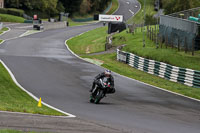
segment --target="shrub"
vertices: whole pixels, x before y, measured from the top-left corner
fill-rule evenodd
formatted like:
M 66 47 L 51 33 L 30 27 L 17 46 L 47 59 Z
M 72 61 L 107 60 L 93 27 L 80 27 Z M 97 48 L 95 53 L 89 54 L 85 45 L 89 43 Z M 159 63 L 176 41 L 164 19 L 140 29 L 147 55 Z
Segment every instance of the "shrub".
M 20 9 L 10 8 L 0 8 L 0 13 L 3 14 L 10 14 L 11 15 L 23 17 L 24 11 Z

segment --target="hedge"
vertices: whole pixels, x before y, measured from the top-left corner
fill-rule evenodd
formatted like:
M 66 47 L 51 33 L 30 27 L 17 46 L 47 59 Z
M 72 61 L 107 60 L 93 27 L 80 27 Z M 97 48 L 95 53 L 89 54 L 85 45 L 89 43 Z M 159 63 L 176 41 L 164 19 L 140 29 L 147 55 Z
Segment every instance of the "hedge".
M 24 11 L 20 9 L 10 8 L 0 8 L 0 13 L 3 14 L 10 14 L 11 15 L 23 17 Z

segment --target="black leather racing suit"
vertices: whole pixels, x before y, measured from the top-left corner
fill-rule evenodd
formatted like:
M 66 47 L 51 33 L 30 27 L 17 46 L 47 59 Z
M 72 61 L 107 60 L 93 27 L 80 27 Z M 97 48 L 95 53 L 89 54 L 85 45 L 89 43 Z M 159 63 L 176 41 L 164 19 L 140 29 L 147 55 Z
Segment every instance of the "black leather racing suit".
M 95 77 L 92 87 L 92 89 L 90 91 L 92 92 L 95 87 L 95 86 L 100 78 L 101 79 L 102 79 L 107 76 L 105 74 L 104 72 L 99 74 Z M 114 83 L 114 79 L 112 75 L 110 75 L 110 77 L 108 79 L 110 83 L 110 90 L 107 91 L 107 93 L 115 93 Z

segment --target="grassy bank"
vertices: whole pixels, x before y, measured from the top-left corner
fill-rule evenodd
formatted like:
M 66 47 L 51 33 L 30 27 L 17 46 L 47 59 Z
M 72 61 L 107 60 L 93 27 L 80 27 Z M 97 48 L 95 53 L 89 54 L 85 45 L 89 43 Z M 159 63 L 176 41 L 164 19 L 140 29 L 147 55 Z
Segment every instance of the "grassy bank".
M 141 8 L 139 12 L 133 17 L 128 20 L 128 23 L 131 24 L 133 23 L 140 24 L 144 22 L 144 0 L 137 0 L 140 2 L 141 6 Z M 154 11 L 154 0 L 146 0 L 146 8 L 145 9 L 146 15 L 153 15 L 157 12 Z
M 12 22 L 23 23 L 25 19 L 21 17 L 11 15 L 5 14 L 0 14 L 1 21 L 4 22 Z
M 167 63 L 175 66 L 197 70 L 200 70 L 200 61 L 199 63 L 200 57 L 200 51 L 195 52 L 195 55 L 193 56 L 189 53 L 185 54 L 184 51 L 179 51 L 176 49 L 169 48 L 165 48 L 163 45 L 163 48 L 156 49 L 156 47 L 155 43 L 150 40 L 151 39 L 146 38 L 146 46 L 147 47 L 143 48 L 143 34 L 139 28 L 138 31 L 135 35 L 129 34 L 125 31 L 115 35 L 113 38 L 113 44 L 114 46 L 118 46 L 123 44 L 127 44 L 126 45 L 123 49 L 125 51 L 136 54 L 136 55 L 141 56 L 145 58 L 151 59 Z M 107 28 L 108 27 L 102 27 L 104 28 L 99 28 L 86 33 L 82 35 L 72 39 L 68 41 L 70 49 L 71 49 L 76 53 L 80 55 L 104 51 L 105 50 L 105 46 L 107 33 L 106 34 Z
M 0 35 L 4 32 L 9 30 L 9 28 L 5 27 L 3 27 L 0 31 Z
M 195 98 L 200 99 L 200 89 L 189 87 L 182 84 L 172 82 L 153 75 L 151 75 L 142 71 L 140 71 L 120 62 L 116 61 L 116 53 L 110 54 L 90 56 L 86 54 L 87 48 L 93 49 L 92 53 L 93 52 L 95 52 L 104 51 L 100 48 L 105 46 L 106 29 L 107 30 L 104 26 L 104 28 L 99 28 L 86 33 L 76 37 L 68 41 L 67 43 L 71 50 L 85 58 L 97 59 L 102 61 L 103 63 L 104 61 L 103 67 L 107 68 L 113 71 L 128 77 L 133 78 L 146 83 L 159 87 L 179 93 L 188 96 Z M 155 49 L 154 43 L 153 43 L 149 40 L 145 41 L 147 43 L 145 48 L 142 47 L 142 33 L 135 34 L 137 35 L 128 34 L 125 32 L 121 33 L 114 36 L 114 44 L 116 45 L 127 44 L 127 45 L 124 50 L 127 50 L 138 54 L 138 53 L 142 55 L 143 54 L 148 57 L 150 58 L 152 56 L 156 58 L 157 59 L 161 59 L 166 58 L 164 59 L 169 59 L 173 58 L 172 60 L 175 65 L 178 59 L 183 65 L 185 62 L 185 65 L 189 64 L 190 60 L 192 60 L 197 64 L 195 68 L 199 66 L 198 63 L 199 57 L 192 57 L 189 55 L 181 52 L 176 55 L 176 50 L 168 49 Z M 101 46 L 99 49 L 96 45 L 96 41 L 98 40 L 98 45 Z M 92 36 L 93 38 L 91 39 L 88 37 Z M 190 65 L 191 68 L 194 65 Z
M 118 9 L 119 5 L 119 4 L 118 0 L 112 0 L 112 5 L 111 9 L 106 13 L 108 14 L 112 14 Z
M 105 39 L 107 35 L 106 31 L 107 29 L 107 27 L 102 27 L 104 28 L 98 28 L 89 32 L 86 32 L 86 33 L 82 35 L 77 37 L 78 38 L 74 38 L 68 41 L 70 49 L 71 49 L 76 53 L 80 55 L 82 55 L 96 52 L 100 52 L 105 50 L 105 44 L 106 40 Z
M 55 115 L 64 115 L 61 113 L 56 111 L 45 106 L 42 106 L 42 108 L 37 107 L 37 101 L 36 101 L 26 93 L 23 91 L 14 83 L 6 69 L 5 69 L 1 63 L 0 64 L 0 73 L 1 71 L 0 80 L 0 110 L 4 111 L 19 112 L 31 113 L 36 114 Z
M 180 67 L 193 69 L 196 70 L 200 70 L 200 61 L 199 63 L 200 57 L 200 51 L 195 52 L 195 54 L 193 57 L 191 53 L 187 53 L 187 54 L 183 51 L 178 51 L 177 47 L 173 49 L 171 48 L 163 46 L 163 48 L 156 49 L 156 47 L 155 43 L 150 40 L 151 39 L 146 38 L 146 46 L 144 49 L 143 44 L 143 33 L 141 32 L 136 33 L 135 35 L 129 34 L 125 33 L 127 32 L 123 32 L 117 35 L 116 34 L 114 41 L 115 45 L 126 44 L 128 45 L 122 49 L 125 51 L 136 54 L 136 55 L 141 56 L 146 58 L 155 60 L 163 62 L 176 66 Z M 121 37 L 125 38 L 124 39 L 123 41 L 119 41 L 119 39 L 117 39 Z
M 88 23 L 81 22 L 77 22 L 71 21 L 73 20 L 69 18 L 68 21 L 69 22 L 69 26 L 75 26 L 86 25 Z

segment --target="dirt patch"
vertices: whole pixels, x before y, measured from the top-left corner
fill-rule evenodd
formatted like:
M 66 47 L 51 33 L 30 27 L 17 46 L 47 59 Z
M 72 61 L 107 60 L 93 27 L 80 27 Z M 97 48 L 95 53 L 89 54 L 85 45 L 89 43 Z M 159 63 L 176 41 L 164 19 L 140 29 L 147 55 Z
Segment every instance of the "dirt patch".
M 101 37 L 97 39 L 92 41 L 94 43 L 95 43 L 100 40 L 103 40 L 101 39 L 105 37 Z
M 94 60 L 103 64 L 104 64 L 104 61 L 94 58 L 93 60 Z
M 90 54 L 90 47 L 89 45 L 86 49 L 86 54 Z

